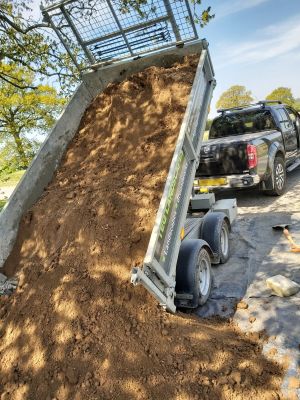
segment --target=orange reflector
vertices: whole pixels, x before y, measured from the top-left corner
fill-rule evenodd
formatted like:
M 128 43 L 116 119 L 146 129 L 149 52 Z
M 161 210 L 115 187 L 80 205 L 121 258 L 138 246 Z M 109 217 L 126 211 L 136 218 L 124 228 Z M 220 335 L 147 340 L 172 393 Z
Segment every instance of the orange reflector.
M 184 228 L 182 228 L 180 233 L 180 237 L 182 241 L 184 238 L 185 232 Z

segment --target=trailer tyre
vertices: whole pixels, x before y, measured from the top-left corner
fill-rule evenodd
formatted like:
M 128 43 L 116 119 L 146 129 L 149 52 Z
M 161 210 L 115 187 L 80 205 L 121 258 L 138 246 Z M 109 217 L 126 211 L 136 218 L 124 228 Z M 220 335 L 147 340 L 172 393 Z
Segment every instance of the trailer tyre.
M 212 283 L 211 258 L 210 257 L 208 244 L 202 240 L 198 239 L 190 239 L 182 242 L 181 245 L 177 263 L 176 280 L 176 293 L 181 293 L 192 294 L 193 298 L 189 303 L 189 308 L 195 308 L 201 305 L 205 304 L 210 294 Z
M 230 226 L 225 214 L 221 212 L 216 212 L 214 213 L 209 213 L 204 219 L 201 228 L 201 232 L 200 237 L 208 243 L 212 250 L 214 254 L 214 263 L 226 263 L 230 256 L 230 249 L 229 234 Z
M 199 266 L 196 271 L 197 275 L 195 281 L 196 286 L 194 291 L 197 292 L 199 296 L 198 301 L 198 305 L 202 305 L 205 304 L 209 297 L 211 290 L 212 282 L 211 261 L 210 256 L 208 252 L 205 248 L 202 248 L 199 254 L 198 260 Z

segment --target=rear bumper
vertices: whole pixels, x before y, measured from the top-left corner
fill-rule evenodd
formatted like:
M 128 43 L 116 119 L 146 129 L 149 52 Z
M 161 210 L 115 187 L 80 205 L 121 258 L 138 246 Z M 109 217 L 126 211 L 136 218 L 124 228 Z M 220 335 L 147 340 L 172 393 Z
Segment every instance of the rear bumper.
M 222 176 L 222 178 L 226 179 L 227 183 L 226 184 L 216 185 L 200 185 L 199 180 L 203 179 L 207 180 L 212 179 L 216 179 L 216 180 L 221 177 L 203 177 L 195 178 L 194 184 L 194 188 L 196 191 L 204 188 L 206 189 L 213 190 L 223 189 L 238 188 L 244 188 L 251 187 L 255 186 L 260 183 L 261 179 L 258 175 L 253 175 L 246 174 L 242 175 L 236 175 Z

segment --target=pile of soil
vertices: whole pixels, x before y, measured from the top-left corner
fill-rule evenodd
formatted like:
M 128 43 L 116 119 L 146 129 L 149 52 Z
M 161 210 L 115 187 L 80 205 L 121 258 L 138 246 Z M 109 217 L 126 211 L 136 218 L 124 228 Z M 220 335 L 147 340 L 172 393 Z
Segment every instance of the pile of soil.
M 197 57 L 191 55 L 168 68 L 151 67 L 119 84 L 112 84 L 96 98 L 83 117 L 78 133 L 70 145 L 56 175 L 40 200 L 23 218 L 15 247 L 6 263 L 4 272 L 8 275 L 18 274 L 20 282 L 17 292 L 9 298 L 1 298 L 0 322 L 0 383 L 1 399 L 55 399 L 59 400 L 68 399 L 177 399 L 280 399 L 281 366 L 263 357 L 259 339 L 243 336 L 229 321 L 203 320 L 184 314 L 171 315 L 164 312 L 143 287 L 133 287 L 129 282 L 131 268 L 142 263 L 152 228 L 197 65 Z

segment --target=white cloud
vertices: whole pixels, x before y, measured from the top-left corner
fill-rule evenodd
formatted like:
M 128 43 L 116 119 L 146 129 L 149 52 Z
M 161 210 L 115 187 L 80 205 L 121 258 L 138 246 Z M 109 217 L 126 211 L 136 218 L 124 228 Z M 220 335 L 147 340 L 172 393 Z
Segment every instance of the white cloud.
M 300 26 L 299 22 L 300 18 L 300 14 L 291 18 L 280 24 L 275 25 L 271 25 L 261 30 L 257 31 L 252 41 L 236 42 L 222 46 L 227 51 L 223 51 L 219 60 L 219 67 L 223 67 L 234 64 L 252 64 L 264 61 L 290 53 L 294 55 L 300 53 Z
M 220 7 L 216 7 L 215 11 L 216 15 L 216 19 L 222 18 L 242 11 L 256 7 L 260 5 L 269 1 L 271 0 L 234 0 L 232 1 L 223 1 L 223 3 Z

